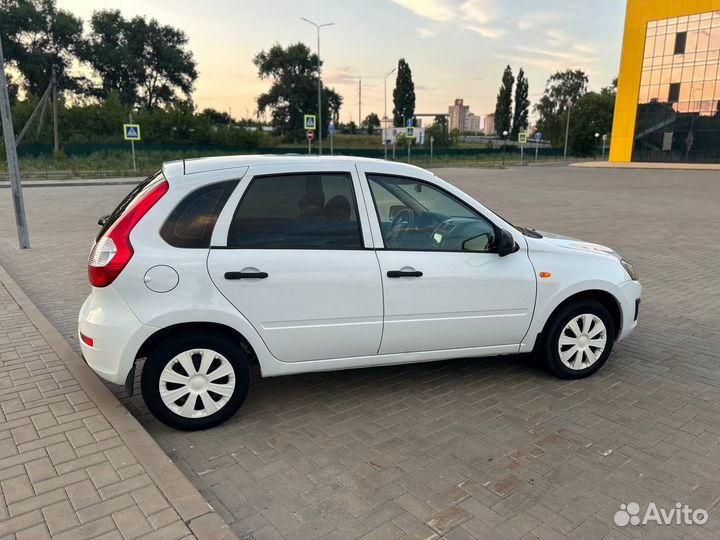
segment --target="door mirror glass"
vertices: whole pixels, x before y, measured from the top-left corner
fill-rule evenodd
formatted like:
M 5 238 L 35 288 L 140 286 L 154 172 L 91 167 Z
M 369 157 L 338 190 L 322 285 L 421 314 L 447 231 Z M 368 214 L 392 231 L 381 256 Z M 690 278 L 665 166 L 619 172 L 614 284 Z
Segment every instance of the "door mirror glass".
M 482 234 L 475 236 L 464 241 L 462 245 L 462 250 L 465 251 L 486 253 L 490 251 L 495 237 L 489 233 L 482 233 Z
M 500 232 L 498 242 L 498 254 L 501 258 L 517 251 L 519 247 L 516 243 L 512 234 L 505 229 L 501 229 Z

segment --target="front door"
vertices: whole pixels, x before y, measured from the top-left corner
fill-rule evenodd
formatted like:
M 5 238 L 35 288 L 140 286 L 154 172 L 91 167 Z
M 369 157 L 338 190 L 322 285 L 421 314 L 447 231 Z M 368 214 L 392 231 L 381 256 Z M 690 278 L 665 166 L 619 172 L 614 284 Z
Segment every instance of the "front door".
M 535 300 L 535 276 L 524 247 L 505 257 L 499 257 L 496 252 L 497 228 L 479 213 L 449 193 L 426 182 L 411 178 L 366 174 L 385 248 L 376 250 L 383 281 L 385 316 L 380 354 L 485 347 L 498 352 L 509 352 L 520 343 L 530 324 Z
M 266 168 L 259 167 L 250 171 L 239 188 L 246 187 L 229 226 L 226 246 L 212 247 L 207 264 L 212 280 L 221 292 L 256 329 L 273 355 L 281 361 L 294 362 L 372 355 L 377 354 L 382 332 L 382 292 L 378 263 L 373 250 L 365 249 L 364 236 L 369 236 L 366 212 L 359 214 L 356 193 L 360 192 L 356 173 L 333 170 L 299 174 L 267 172 Z

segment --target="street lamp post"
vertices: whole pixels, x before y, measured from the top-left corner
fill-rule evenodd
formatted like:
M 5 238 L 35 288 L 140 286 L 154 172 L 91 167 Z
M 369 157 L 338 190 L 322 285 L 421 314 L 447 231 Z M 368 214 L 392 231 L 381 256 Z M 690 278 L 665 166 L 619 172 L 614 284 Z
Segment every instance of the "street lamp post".
M 387 116 L 387 78 L 395 72 L 397 68 L 394 68 L 384 76 L 384 125 L 382 130 L 383 136 L 384 153 L 384 157 L 387 161 L 387 133 L 386 133 L 388 117 Z
M 333 25 L 336 23 L 328 23 L 318 24 L 303 17 L 300 18 L 302 20 L 314 26 L 317 31 L 317 62 L 318 80 L 317 84 L 318 102 L 317 107 L 318 121 L 317 125 L 318 129 L 318 154 L 322 156 L 322 133 L 323 125 L 322 121 L 321 90 L 321 71 L 320 48 L 320 28 Z
M 502 163 L 503 169 L 505 166 L 505 160 L 506 144 L 506 140 L 509 133 L 506 129 L 505 131 L 502 132 L 503 140 Z
M 567 109 L 566 126 L 564 146 L 564 160 L 567 160 L 568 146 L 569 129 L 570 123 L 570 111 L 573 103 L 569 103 Z
M 600 135 L 597 131 L 594 135 L 595 141 L 594 150 L 593 159 L 596 160 L 597 152 L 597 146 Z

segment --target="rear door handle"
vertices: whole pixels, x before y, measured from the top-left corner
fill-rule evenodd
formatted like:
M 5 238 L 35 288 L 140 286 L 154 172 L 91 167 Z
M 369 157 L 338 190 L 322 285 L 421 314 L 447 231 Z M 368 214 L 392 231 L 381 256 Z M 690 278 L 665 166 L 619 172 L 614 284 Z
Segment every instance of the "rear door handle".
M 264 279 L 268 277 L 268 273 L 264 272 L 244 272 L 226 272 L 224 275 L 225 279 L 229 280 L 246 279 Z
M 413 277 L 421 277 L 424 273 L 420 271 L 405 271 L 395 270 L 387 272 L 387 277 L 390 278 Z

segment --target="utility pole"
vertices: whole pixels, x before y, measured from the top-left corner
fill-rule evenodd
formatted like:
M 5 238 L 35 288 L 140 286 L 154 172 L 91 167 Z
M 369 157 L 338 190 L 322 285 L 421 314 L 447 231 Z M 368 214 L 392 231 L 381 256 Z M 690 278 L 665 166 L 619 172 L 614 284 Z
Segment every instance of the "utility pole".
M 572 104 L 568 103 L 567 113 L 566 128 L 564 146 L 564 160 L 567 160 L 568 144 L 569 131 L 570 119 L 570 113 Z
M 358 90 L 358 115 L 359 123 L 363 122 L 362 121 L 362 97 L 361 76 L 359 77 Z
M 387 149 L 387 134 L 386 132 L 388 119 L 387 112 L 387 78 L 397 70 L 394 68 L 384 76 L 384 115 L 382 131 L 383 135 L 384 155 L 384 159 L 388 160 L 387 159 L 388 150 Z M 393 143 L 393 159 L 394 157 L 394 141 Z
M 57 79 L 55 67 L 53 65 L 52 72 L 52 93 L 53 115 L 53 126 L 54 148 L 54 152 L 56 156 L 59 151 L 58 117 L 57 98 Z
M 20 249 L 26 249 L 30 248 L 29 236 L 25 212 L 19 169 L 11 111 L 1 40 L 0 41 L 0 112 L 10 178 L 19 244 Z
M 317 24 L 301 16 L 301 20 L 302 20 L 314 26 L 317 31 L 317 67 L 318 77 L 317 86 L 318 102 L 317 106 L 318 120 L 317 127 L 318 125 L 318 155 L 322 155 L 322 133 L 323 129 L 322 114 L 322 99 L 321 90 L 322 86 L 321 79 L 320 39 L 320 28 L 333 25 L 336 23 L 329 23 Z

